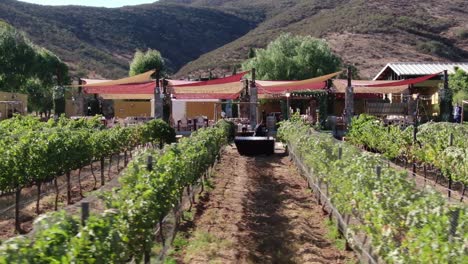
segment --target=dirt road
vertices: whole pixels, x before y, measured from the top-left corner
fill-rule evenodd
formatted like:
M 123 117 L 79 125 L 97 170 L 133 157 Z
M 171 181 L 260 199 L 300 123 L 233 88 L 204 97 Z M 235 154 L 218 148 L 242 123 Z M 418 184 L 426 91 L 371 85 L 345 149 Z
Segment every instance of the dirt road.
M 353 253 L 338 249 L 328 238 L 325 218 L 320 207 L 315 202 L 311 193 L 307 188 L 305 180 L 299 175 L 295 167 L 284 154 L 276 154 L 272 156 L 250 157 L 240 156 L 234 147 L 228 147 L 224 154 L 212 180 L 214 189 L 202 197 L 198 203 L 193 222 L 188 223 L 181 229 L 186 229 L 184 246 L 173 256 L 176 263 L 351 263 L 356 262 Z

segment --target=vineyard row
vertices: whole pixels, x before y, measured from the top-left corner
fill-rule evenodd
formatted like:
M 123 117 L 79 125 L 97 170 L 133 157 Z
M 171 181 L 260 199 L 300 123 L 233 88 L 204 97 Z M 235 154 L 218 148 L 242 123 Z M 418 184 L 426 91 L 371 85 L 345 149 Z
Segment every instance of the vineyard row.
M 463 184 L 462 193 L 462 197 L 468 182 L 468 126 L 459 124 L 449 123 L 427 123 L 417 127 L 411 126 L 403 130 L 399 126 L 393 125 L 389 125 L 385 126 L 382 122 L 374 117 L 365 115 L 361 116 L 353 120 L 348 136 L 349 141 L 358 146 L 363 147 L 369 150 L 380 153 L 390 160 L 400 159 L 413 164 L 413 172 L 415 172 L 416 166 L 423 167 L 425 172 L 428 169 L 433 167 L 449 181 L 449 190 L 452 186 L 452 182 L 459 182 Z
M 333 205 L 337 208 L 341 215 L 350 215 L 359 220 L 360 224 L 347 229 L 347 237 L 352 237 L 359 232 L 363 232 L 369 237 L 375 253 L 385 262 L 390 263 L 467 263 L 468 225 L 467 208 L 462 205 L 451 205 L 437 192 L 430 190 L 419 190 L 408 180 L 405 172 L 388 167 L 382 156 L 362 151 L 358 148 L 347 143 L 339 142 L 329 135 L 316 132 L 299 120 L 293 120 L 282 124 L 279 131 L 279 137 L 294 149 L 295 153 L 304 165 L 308 167 L 312 174 L 328 186 L 329 197 Z M 382 168 L 376 173 L 376 167 Z
M 21 191 L 24 187 L 37 186 L 37 207 L 35 211 L 39 211 L 39 202 L 42 184 L 53 181 L 58 191 L 57 178 L 62 175 L 66 175 L 67 187 L 67 200 L 70 204 L 71 194 L 71 171 L 80 169 L 99 160 L 101 164 L 101 185 L 105 184 L 104 173 L 104 159 L 120 153 L 127 153 L 137 146 L 148 143 L 161 144 L 175 141 L 175 131 L 164 122 L 160 120 L 153 120 L 141 126 L 125 127 L 117 127 L 109 129 L 102 127 L 98 118 L 74 120 L 62 118 L 56 121 L 52 120 L 46 123 L 40 122 L 37 118 L 18 116 L 0 123 L 0 149 L 3 153 L 0 157 L 0 191 L 4 193 L 14 189 L 16 198 L 15 219 L 15 227 L 18 232 L 22 232 L 19 220 L 19 215 Z M 56 192 L 55 208 L 57 208 L 58 192 Z
M 202 129 L 193 133 L 190 138 L 184 138 L 175 144 L 166 145 L 163 150 L 148 149 L 136 155 L 120 178 L 121 185 L 120 189 L 106 195 L 105 200 L 108 209 L 102 215 L 91 215 L 84 226 L 80 225 L 79 219 L 67 215 L 63 212 L 57 212 L 46 215 L 35 222 L 33 235 L 29 237 L 20 236 L 4 242 L 0 247 L 0 263 L 125 263 L 133 260 L 138 263 L 148 256 L 155 240 L 155 229 L 158 224 L 181 200 L 185 189 L 195 183 L 218 158 L 221 147 L 227 143 L 228 137 L 232 128 L 232 124 L 222 121 L 212 128 Z

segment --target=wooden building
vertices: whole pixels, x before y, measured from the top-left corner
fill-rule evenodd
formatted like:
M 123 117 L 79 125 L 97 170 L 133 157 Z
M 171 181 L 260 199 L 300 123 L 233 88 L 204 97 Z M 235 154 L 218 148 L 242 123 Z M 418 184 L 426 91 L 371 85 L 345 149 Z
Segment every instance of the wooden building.
M 389 63 L 375 76 L 373 80 L 404 80 L 432 74 L 439 73 L 437 76 L 431 79 L 411 86 L 409 90 L 409 94 L 419 94 L 423 100 L 420 102 L 424 112 L 425 110 L 428 115 L 438 115 L 438 110 L 439 96 L 438 91 L 443 85 L 443 73 L 446 69 L 449 75 L 455 73 L 455 68 L 459 68 L 467 72 L 468 72 L 468 62 L 452 62 L 448 63 L 440 62 L 396 62 L 394 63 Z M 402 99 L 401 95 L 391 93 L 387 95 L 390 101 L 393 102 L 400 103 Z
M 28 96 L 25 94 L 18 93 L 0 92 L 0 120 L 2 120 L 12 116 L 14 113 L 23 114 L 27 113 L 27 110 Z

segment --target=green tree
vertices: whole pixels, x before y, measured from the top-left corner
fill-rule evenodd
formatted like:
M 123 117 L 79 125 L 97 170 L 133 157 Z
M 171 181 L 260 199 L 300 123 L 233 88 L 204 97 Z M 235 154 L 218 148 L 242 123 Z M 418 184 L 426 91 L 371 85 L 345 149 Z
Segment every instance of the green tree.
M 130 65 L 129 75 L 132 76 L 146 72 L 150 70 L 155 70 L 161 74 L 165 72 L 165 62 L 160 52 L 156 50 L 149 49 L 145 52 L 138 50 L 135 52 L 134 57 Z
M 232 75 L 236 75 L 237 73 L 237 69 L 239 65 L 234 65 L 232 71 Z
M 46 113 L 53 109 L 53 90 L 48 87 L 44 86 L 40 80 L 36 78 L 32 79 L 29 79 L 22 89 L 22 92 L 28 94 L 28 110 L 33 111 L 44 113 Z
M 70 83 L 68 72 L 68 66 L 55 55 L 51 52 L 35 45 L 26 38 L 23 34 L 7 24 L 0 22 L 0 90 L 10 92 L 19 92 L 28 94 L 28 108 L 33 111 L 48 112 L 52 109 L 52 89 L 56 86 L 60 86 Z M 59 110 L 58 114 L 63 112 Z
M 256 56 L 256 52 L 253 48 L 249 48 L 248 58 L 251 59 L 255 57 Z
M 342 68 L 347 69 L 349 66 L 351 69 L 352 75 L 352 79 L 355 80 L 359 80 L 361 79 L 359 71 L 359 69 L 353 65 L 349 64 L 346 64 L 342 66 L 344 67 Z M 347 71 L 343 71 L 339 76 L 338 74 L 338 78 L 343 79 L 347 79 Z
M 45 94 L 40 97 L 49 97 L 52 90 L 53 100 L 53 108 L 55 113 L 59 116 L 65 112 L 65 98 L 63 85 L 70 83 L 67 65 L 63 62 L 53 53 L 45 49 L 37 47 L 36 50 L 37 56 L 35 73 L 42 85 L 43 89 L 39 90 Z M 46 104 L 41 106 L 46 112 L 52 108 L 49 108 L 50 104 Z
M 257 79 L 262 80 L 301 80 L 314 77 L 319 76 L 337 71 L 341 65 L 341 59 L 334 54 L 325 41 L 307 36 L 294 36 L 290 34 L 283 34 L 268 45 L 266 49 L 256 49 L 256 56 L 246 61 L 242 65 L 242 69 L 247 70 L 254 68 L 256 69 Z
M 455 73 L 450 75 L 449 78 L 449 87 L 453 92 L 453 102 L 456 103 L 461 103 L 462 100 L 464 100 L 468 99 L 468 73 L 463 70 L 459 68 L 456 68 Z
M 44 85 L 51 86 L 58 85 L 60 86 L 71 83 L 70 82 L 68 67 L 60 58 L 50 51 L 46 49 L 38 47 L 35 47 L 36 53 L 35 71 L 36 76 Z
M 15 92 L 29 80 L 34 75 L 34 71 L 36 59 L 36 53 L 31 44 L 24 35 L 6 23 L 0 22 L 0 90 L 10 92 Z

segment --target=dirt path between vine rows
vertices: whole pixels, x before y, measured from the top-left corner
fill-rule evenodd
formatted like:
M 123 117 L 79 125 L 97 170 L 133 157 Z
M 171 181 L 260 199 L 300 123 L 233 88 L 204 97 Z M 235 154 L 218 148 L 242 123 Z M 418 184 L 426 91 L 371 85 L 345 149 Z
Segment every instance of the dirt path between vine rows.
M 356 261 L 353 253 L 338 249 L 328 238 L 325 220 L 321 207 L 317 205 L 305 181 L 298 173 L 294 165 L 285 154 L 277 154 L 270 156 L 248 157 L 240 156 L 234 147 L 227 147 L 213 179 L 213 190 L 200 198 L 193 222 L 187 223 L 182 229 L 189 228 L 187 244 L 172 257 L 178 263 L 352 263 Z

